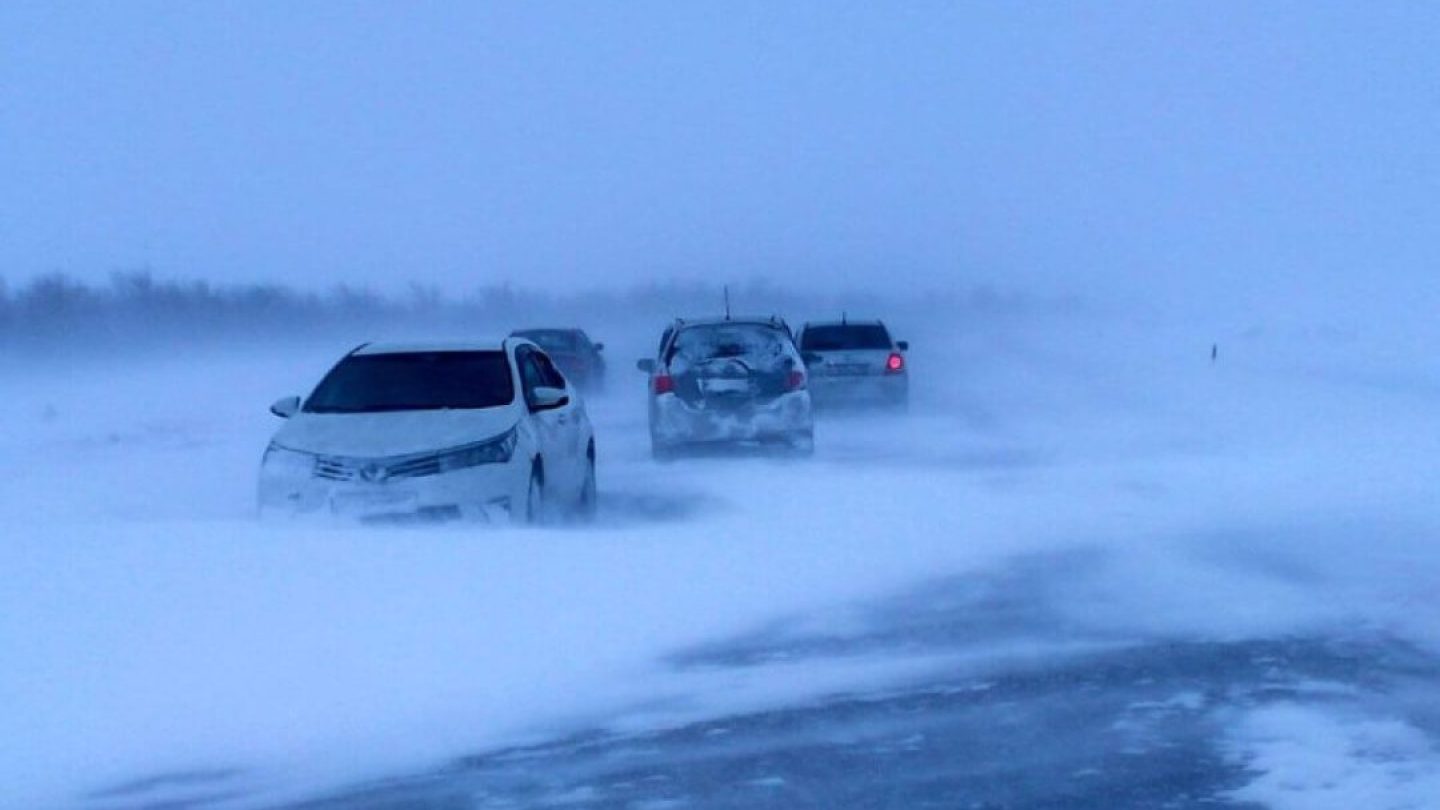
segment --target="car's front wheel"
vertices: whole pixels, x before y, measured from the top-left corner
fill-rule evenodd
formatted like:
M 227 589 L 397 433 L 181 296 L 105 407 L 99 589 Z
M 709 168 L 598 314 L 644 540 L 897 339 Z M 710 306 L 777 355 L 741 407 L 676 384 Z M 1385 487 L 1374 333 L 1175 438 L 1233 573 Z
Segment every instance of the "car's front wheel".
M 532 525 L 545 523 L 546 514 L 545 491 L 543 472 L 542 468 L 537 461 L 532 466 L 527 492 L 524 515 L 524 523 Z
M 578 497 L 575 512 L 576 516 L 579 520 L 587 522 L 594 519 L 598 509 L 598 495 L 595 450 L 592 443 L 587 453 L 587 461 L 585 478 Z

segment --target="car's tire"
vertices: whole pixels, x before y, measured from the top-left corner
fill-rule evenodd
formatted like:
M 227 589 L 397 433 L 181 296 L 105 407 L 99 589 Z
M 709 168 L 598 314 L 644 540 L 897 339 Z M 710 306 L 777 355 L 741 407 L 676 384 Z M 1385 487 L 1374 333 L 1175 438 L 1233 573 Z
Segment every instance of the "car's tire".
M 813 455 L 815 448 L 813 427 L 812 429 L 792 434 L 787 441 L 788 449 L 792 455 L 800 457 L 808 457 Z
M 524 521 L 527 525 L 542 525 L 547 522 L 548 514 L 545 493 L 543 467 L 537 459 L 532 465 L 525 506 Z
M 652 434 L 651 439 L 651 453 L 654 460 L 660 462 L 667 462 L 672 461 L 678 456 L 678 450 L 675 445 L 663 441 L 659 439 Z
M 587 467 L 586 476 L 576 503 L 575 514 L 576 518 L 583 522 L 589 522 L 594 519 L 598 510 L 598 495 L 596 465 L 596 456 L 593 441 L 587 451 Z

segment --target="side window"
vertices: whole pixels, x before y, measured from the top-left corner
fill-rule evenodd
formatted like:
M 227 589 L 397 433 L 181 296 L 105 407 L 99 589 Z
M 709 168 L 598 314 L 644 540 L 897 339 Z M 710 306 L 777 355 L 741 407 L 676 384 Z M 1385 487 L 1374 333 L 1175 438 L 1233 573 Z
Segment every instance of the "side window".
M 516 358 L 521 379 L 523 394 L 528 405 L 534 408 L 534 389 L 545 385 L 543 372 L 536 360 L 535 352 L 528 347 L 521 347 L 516 353 Z
M 540 353 L 534 353 L 533 356 L 539 367 L 539 371 L 542 384 L 551 387 L 563 389 L 567 387 L 566 380 L 554 365 L 552 360 L 547 355 Z
M 662 334 L 657 352 L 657 357 L 660 357 L 665 352 L 666 346 L 674 332 L 674 327 L 667 327 Z

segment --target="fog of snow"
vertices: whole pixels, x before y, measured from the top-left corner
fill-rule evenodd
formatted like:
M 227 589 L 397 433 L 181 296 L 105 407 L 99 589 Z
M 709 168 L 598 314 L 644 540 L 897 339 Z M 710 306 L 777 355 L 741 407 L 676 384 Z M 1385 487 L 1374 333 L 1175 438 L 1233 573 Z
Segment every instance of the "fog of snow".
M 880 314 L 912 345 L 913 410 L 903 417 L 839 414 L 821 418 L 814 459 L 700 458 L 660 466 L 648 458 L 642 376 L 632 368 L 664 326 L 598 310 L 583 326 L 608 345 L 610 388 L 589 402 L 600 443 L 601 515 L 593 527 L 514 529 L 268 525 L 253 519 L 255 466 L 276 421 L 265 408 L 277 396 L 304 392 L 349 345 L 344 339 L 186 344 L 140 353 L 78 343 L 58 361 L 7 364 L 3 372 L 0 576 L 0 805 L 116 807 L 187 794 L 182 774 L 227 774 L 228 807 L 271 805 L 362 782 L 437 768 L 462 755 L 593 728 L 653 729 L 904 683 L 937 671 L 984 673 L 1006 662 L 1050 660 L 1148 641 L 1376 635 L 1440 656 L 1440 560 L 1433 492 L 1440 466 L 1439 380 L 1407 343 L 1415 334 L 1277 321 L 1212 333 L 1095 305 L 956 315 L 912 302 Z M 1440 777 L 1433 727 L 1406 711 L 1440 699 L 1434 684 L 1409 704 L 1341 699 L 1321 688 L 1311 703 L 1218 706 L 1184 697 L 1187 710 L 1214 713 L 1229 756 L 1254 774 L 1232 797 L 1283 807 L 1424 807 Z M 674 666 L 675 657 L 757 632 L 781 639 L 851 631 L 871 620 L 866 605 L 1020 563 L 1049 569 L 1063 633 L 978 640 L 962 654 L 889 647 L 825 659 L 780 656 L 744 670 Z M 476 330 L 491 335 L 519 324 L 487 323 Z M 829 312 L 790 311 L 792 321 Z

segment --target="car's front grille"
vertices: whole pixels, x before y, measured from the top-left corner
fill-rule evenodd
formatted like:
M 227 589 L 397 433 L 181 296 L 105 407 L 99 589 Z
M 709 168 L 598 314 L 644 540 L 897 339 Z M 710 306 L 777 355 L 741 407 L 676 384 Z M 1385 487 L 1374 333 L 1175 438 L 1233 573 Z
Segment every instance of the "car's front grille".
M 321 456 L 316 458 L 314 469 L 315 477 L 338 481 L 347 481 L 352 479 L 355 475 L 356 470 L 341 459 Z
M 398 479 L 424 477 L 439 474 L 442 470 L 440 454 L 431 454 L 393 459 L 365 459 L 321 456 L 317 458 L 314 469 L 314 477 L 340 482 L 359 481 L 376 483 Z
M 513 427 L 500 435 L 483 441 L 435 452 L 428 452 L 402 456 L 367 458 L 321 455 L 316 457 L 312 471 L 313 477 L 338 482 L 360 482 L 376 484 L 394 480 L 426 477 L 488 464 L 509 462 L 517 444 L 517 432 Z

